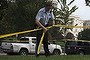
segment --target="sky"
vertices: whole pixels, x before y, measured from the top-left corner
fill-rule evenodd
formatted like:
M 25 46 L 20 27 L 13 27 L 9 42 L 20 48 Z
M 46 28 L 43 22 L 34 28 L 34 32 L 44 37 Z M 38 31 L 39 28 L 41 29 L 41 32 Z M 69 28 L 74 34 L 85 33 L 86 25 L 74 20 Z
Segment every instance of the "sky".
M 75 0 L 71 6 L 74 6 L 75 5 L 79 8 L 72 14 L 79 17 L 83 20 L 90 20 L 90 7 L 88 6 L 86 6 L 85 1 L 86 0 Z M 67 0 L 67 3 L 71 1 L 72 0 Z
M 86 20 L 90 20 L 90 7 L 88 6 L 86 6 L 85 1 L 86 0 L 76 0 L 74 1 L 76 2 L 72 3 L 78 7 L 78 11 L 77 9 L 75 13 L 72 13 L 80 17 L 81 19 Z

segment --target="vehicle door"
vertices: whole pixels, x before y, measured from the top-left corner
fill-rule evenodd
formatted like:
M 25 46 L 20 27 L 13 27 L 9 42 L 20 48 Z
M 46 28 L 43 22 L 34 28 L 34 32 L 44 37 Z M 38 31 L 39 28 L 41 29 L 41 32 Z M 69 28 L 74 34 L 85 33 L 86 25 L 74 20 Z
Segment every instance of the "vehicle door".
M 31 38 L 33 39 L 29 41 L 30 45 L 30 51 L 31 53 L 35 53 L 36 41 L 36 39 L 35 38 Z
M 36 38 L 32 38 L 32 41 L 30 43 L 30 51 L 33 53 L 35 53 L 36 43 Z M 42 44 L 40 49 L 40 53 L 44 53 L 43 44 Z
M 65 48 L 65 52 L 71 54 L 72 54 L 76 53 L 75 46 L 76 48 L 77 42 L 73 41 L 68 41 L 67 43 L 66 41 Z
M 84 42 L 83 49 L 84 49 L 86 54 L 90 54 L 90 42 Z

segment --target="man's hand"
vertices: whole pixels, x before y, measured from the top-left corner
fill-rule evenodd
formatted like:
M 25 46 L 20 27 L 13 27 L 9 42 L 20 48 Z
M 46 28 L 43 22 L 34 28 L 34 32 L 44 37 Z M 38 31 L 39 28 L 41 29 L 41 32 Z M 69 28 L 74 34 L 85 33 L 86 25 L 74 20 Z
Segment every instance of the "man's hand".
M 36 20 L 36 24 L 43 29 L 44 32 L 47 32 L 48 29 L 39 22 L 39 20 Z
M 47 28 L 43 28 L 44 33 L 47 32 L 48 29 Z

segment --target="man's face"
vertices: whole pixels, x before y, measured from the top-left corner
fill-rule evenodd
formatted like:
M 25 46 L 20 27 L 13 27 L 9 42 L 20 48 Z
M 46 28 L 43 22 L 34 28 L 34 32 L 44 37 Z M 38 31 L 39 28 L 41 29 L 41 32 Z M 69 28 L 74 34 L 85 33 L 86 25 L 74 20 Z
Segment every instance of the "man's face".
M 52 9 L 52 5 L 46 7 L 46 11 L 50 11 L 48 10 Z

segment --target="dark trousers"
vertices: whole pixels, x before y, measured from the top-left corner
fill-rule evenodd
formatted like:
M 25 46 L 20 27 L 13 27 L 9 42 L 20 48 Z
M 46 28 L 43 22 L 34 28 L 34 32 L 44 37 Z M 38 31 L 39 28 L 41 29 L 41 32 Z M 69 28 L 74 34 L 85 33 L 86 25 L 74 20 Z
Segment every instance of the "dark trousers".
M 48 30 L 45 34 L 43 41 L 43 45 L 46 57 L 48 55 L 49 55 L 48 42 Z M 36 43 L 35 56 L 39 55 L 37 53 L 37 52 L 40 41 L 40 40 L 42 36 L 43 30 L 39 30 L 38 32 L 37 30 L 37 39 Z

